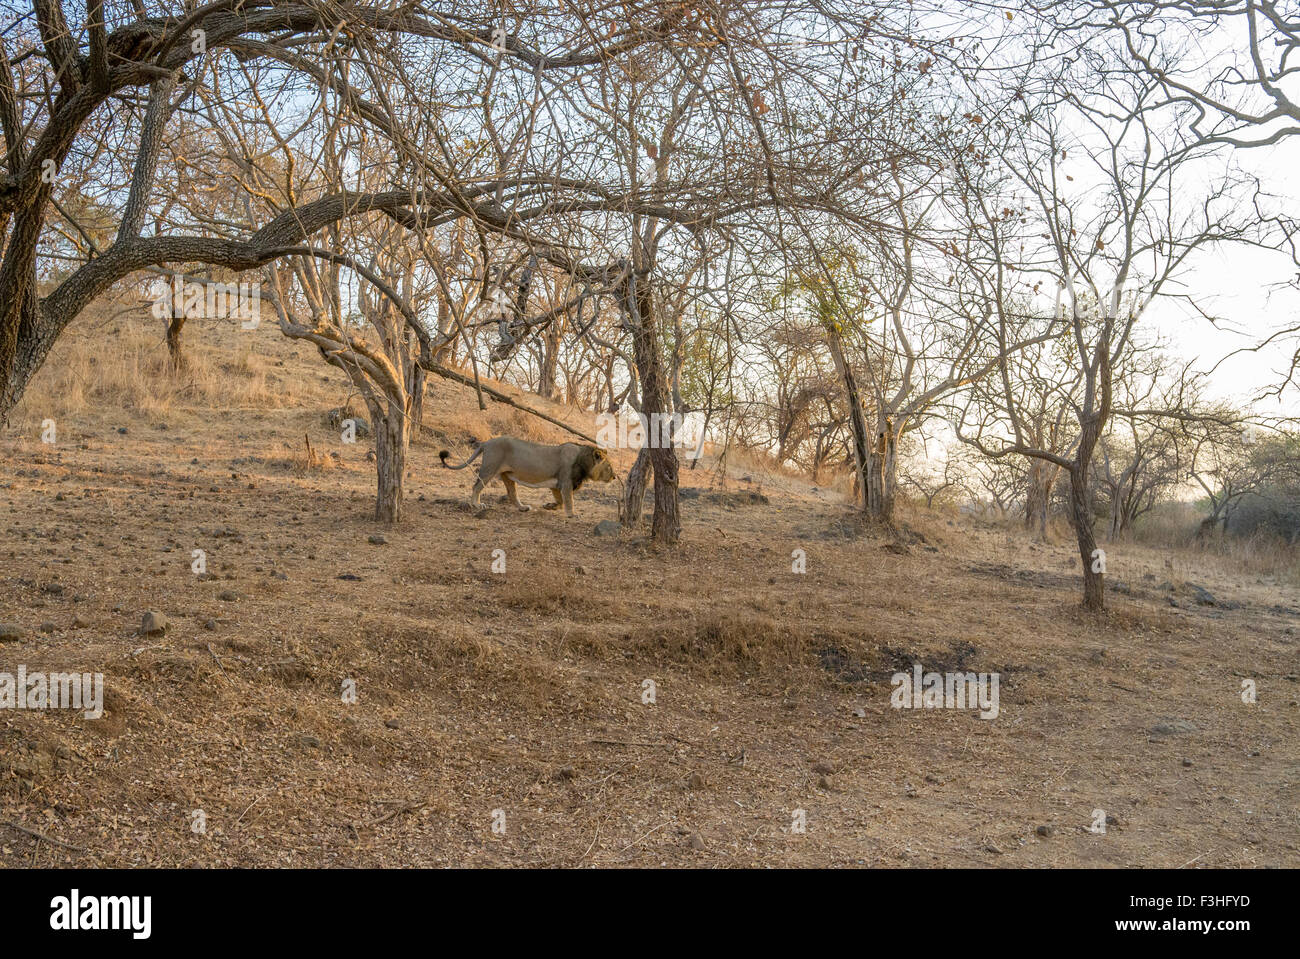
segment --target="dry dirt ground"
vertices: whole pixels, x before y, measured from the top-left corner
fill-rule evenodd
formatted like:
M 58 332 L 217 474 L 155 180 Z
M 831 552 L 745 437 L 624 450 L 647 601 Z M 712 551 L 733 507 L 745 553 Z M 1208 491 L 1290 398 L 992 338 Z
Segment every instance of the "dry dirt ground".
M 0 864 L 7 866 L 1300 866 L 1300 602 L 1295 585 L 1209 556 L 1118 545 L 1110 549 L 1111 610 L 1091 617 L 1077 609 L 1078 571 L 1070 544 L 1036 545 L 1016 531 L 945 513 L 908 512 L 897 535 L 860 528 L 839 495 L 760 470 L 686 471 L 683 545 L 657 552 L 642 535 L 596 536 L 595 523 L 616 516 L 613 487 L 580 491 L 575 520 L 537 509 L 550 494 L 524 489 L 527 515 L 498 502 L 480 518 L 462 505 L 472 475 L 438 468 L 440 445 L 464 454 L 470 435 L 508 429 L 559 437 L 500 405 L 479 414 L 468 389 L 432 382 L 423 436 L 411 452 L 405 519 L 392 529 L 370 521 L 374 479 L 365 441 L 345 446 L 321 414 L 347 397 L 341 375 L 265 328 L 245 342 L 209 329 L 188 332 L 208 392 L 181 386 L 159 399 L 148 384 L 163 377 L 160 334 L 141 319 L 77 327 L 0 439 L 0 622 L 20 627 L 21 638 L 0 643 L 0 670 L 96 671 L 106 677 L 106 715 L 94 721 L 68 711 L 0 711 Z M 891 709 L 889 675 L 914 664 L 1001 673 L 1001 713 L 991 721 L 970 710 Z M 171 620 L 164 635 L 138 633 L 147 609 Z M 305 469 L 303 434 L 328 463 Z M 209 578 L 191 571 L 193 549 L 206 551 Z M 56 419 L 57 443 L 39 442 L 45 417 Z M 1207 588 L 1219 605 L 1200 605 L 1188 582 Z M 807 573 L 792 573 L 793 550 L 806 551 Z M 1256 681 L 1257 703 L 1242 703 L 1244 679 Z M 492 572 L 493 550 L 505 551 L 506 572 Z M 344 681 L 355 681 L 356 704 L 343 702 Z M 1110 825 L 1092 832 L 1097 809 Z

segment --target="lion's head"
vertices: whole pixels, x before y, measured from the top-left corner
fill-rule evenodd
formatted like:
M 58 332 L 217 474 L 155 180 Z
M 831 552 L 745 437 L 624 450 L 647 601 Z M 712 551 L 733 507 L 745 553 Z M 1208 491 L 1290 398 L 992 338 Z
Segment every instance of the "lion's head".
M 598 447 L 585 446 L 573 462 L 573 489 L 579 489 L 586 480 L 593 480 L 601 482 L 610 482 L 617 478 L 607 453 Z

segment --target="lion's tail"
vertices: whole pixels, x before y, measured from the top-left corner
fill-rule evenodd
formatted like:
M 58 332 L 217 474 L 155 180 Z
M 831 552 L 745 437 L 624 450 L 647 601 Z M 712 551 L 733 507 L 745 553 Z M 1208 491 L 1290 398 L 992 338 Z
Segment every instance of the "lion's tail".
M 483 444 L 478 444 L 474 452 L 469 458 L 459 465 L 453 465 L 448 462 L 449 451 L 445 450 L 440 451 L 439 456 L 443 466 L 449 469 L 456 470 L 464 469 L 483 453 Z

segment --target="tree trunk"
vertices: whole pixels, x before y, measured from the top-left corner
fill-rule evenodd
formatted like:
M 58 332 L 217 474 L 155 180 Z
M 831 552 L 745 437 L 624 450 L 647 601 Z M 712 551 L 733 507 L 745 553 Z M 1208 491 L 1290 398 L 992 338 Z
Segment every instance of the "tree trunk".
M 678 492 L 679 472 L 679 462 L 675 448 L 669 444 L 651 448 L 650 457 L 654 472 L 654 486 L 655 508 L 652 524 L 652 537 L 655 542 L 668 544 L 677 543 L 681 533 L 680 504 Z
M 1029 468 L 1025 518 L 1025 528 L 1027 532 L 1036 530 L 1037 538 L 1043 542 L 1048 542 L 1048 517 L 1052 490 L 1056 481 L 1057 467 L 1053 464 L 1043 461 L 1031 460 Z
M 832 327 L 828 331 L 828 339 L 834 363 L 844 383 L 849 409 L 855 461 L 855 474 L 857 481 L 857 496 L 862 496 L 861 507 L 865 510 L 869 510 L 867 474 L 870 455 L 865 422 L 860 396 L 853 373 L 844 356 L 841 338 L 838 330 Z
M 376 521 L 393 525 L 400 520 L 403 494 L 403 483 L 410 430 L 408 416 L 403 415 L 403 410 L 392 405 L 381 407 L 376 404 L 370 406 L 375 444 L 377 476 L 377 493 L 374 517 Z
M 875 520 L 892 524 L 896 497 L 897 473 L 896 449 L 897 441 L 892 420 L 886 419 L 882 428 L 877 433 L 876 443 L 868 458 L 866 497 L 867 510 Z
M 1112 495 L 1110 505 L 1110 515 L 1107 538 L 1109 542 L 1116 542 L 1120 537 L 1124 529 L 1123 502 L 1117 490 Z
M 186 359 L 183 351 L 182 340 L 182 333 L 186 318 L 183 310 L 173 310 L 173 316 L 168 323 L 165 336 L 172 372 L 181 373 L 186 367 Z
M 1083 566 L 1084 584 L 1084 595 L 1083 604 L 1085 608 L 1099 610 L 1104 608 L 1104 577 L 1105 573 L 1104 554 L 1098 550 L 1093 531 L 1093 521 L 1087 479 L 1087 470 L 1076 468 L 1070 472 L 1071 488 L 1071 507 L 1081 561 Z
M 542 348 L 542 356 L 540 365 L 538 395 L 547 399 L 553 399 L 555 394 L 557 365 L 559 353 L 560 330 L 558 321 L 553 321 L 541 338 Z
M 652 427 L 654 414 L 665 416 L 671 413 L 663 362 L 660 352 L 652 291 L 647 277 L 633 276 L 626 304 L 632 319 L 634 356 L 642 386 L 641 411 Z M 678 491 L 678 460 L 675 449 L 659 435 L 647 436 L 649 460 L 654 472 L 655 509 L 652 521 L 652 538 L 654 542 L 669 545 L 676 543 L 680 535 L 680 515 Z M 639 517 L 639 504 L 628 499 L 626 514 L 635 508 Z M 662 432 L 653 428 L 648 431 L 656 435 Z
M 625 484 L 624 501 L 620 519 L 623 527 L 632 528 L 640 521 L 651 465 L 648 446 L 643 446 L 639 452 Z
M 412 361 L 406 372 L 406 385 L 410 412 L 409 416 L 408 437 L 410 443 L 419 442 L 422 428 L 423 406 L 425 395 L 427 373 L 425 369 L 419 366 L 417 362 Z

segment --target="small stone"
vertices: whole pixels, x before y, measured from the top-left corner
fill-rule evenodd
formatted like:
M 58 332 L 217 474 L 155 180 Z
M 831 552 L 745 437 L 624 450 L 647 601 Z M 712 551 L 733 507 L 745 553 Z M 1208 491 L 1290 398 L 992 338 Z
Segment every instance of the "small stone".
M 50 634 L 55 632 L 57 628 L 55 623 L 51 621 L 46 621 L 41 624 L 40 629 L 41 633 Z
M 570 765 L 566 765 L 556 771 L 554 778 L 558 780 L 573 780 L 576 776 L 576 771 L 574 767 Z
M 1182 766 L 1185 768 L 1191 768 L 1194 764 L 1192 760 L 1185 757 L 1182 761 Z
M 833 774 L 836 770 L 832 763 L 822 760 L 814 763 L 813 767 L 813 772 L 820 775 L 828 775 Z
M 237 592 L 226 590 L 217 594 L 217 599 L 224 602 L 235 602 L 239 598 Z
M 1153 726 L 1150 731 L 1153 735 L 1162 736 L 1178 735 L 1198 732 L 1196 725 L 1187 720 L 1177 719 L 1163 719 Z
M 692 772 L 688 779 L 688 788 L 692 790 L 701 790 L 707 788 L 707 783 L 704 776 L 698 772 Z
M 395 719 L 390 719 L 385 721 L 385 727 L 392 729 L 399 729 L 401 724 Z
M 85 628 L 90 625 L 88 621 L 79 614 L 75 614 L 72 620 L 71 624 L 73 628 Z
M 164 633 L 170 625 L 166 616 L 160 612 L 151 610 L 143 614 L 140 632 L 144 635 L 156 635 Z
M 690 845 L 693 850 L 698 851 L 705 851 L 707 847 L 702 835 L 697 831 L 692 831 L 690 838 Z
M 1035 831 L 1038 836 L 1046 838 L 1055 834 L 1055 827 L 1051 825 L 1039 825 Z
M 818 787 L 827 791 L 832 791 L 832 786 L 831 782 L 827 776 L 824 775 L 818 778 Z
M 215 631 L 218 625 L 216 620 L 209 618 L 203 622 L 203 628 L 208 631 Z
M 621 529 L 620 525 L 617 521 L 609 520 L 603 520 L 596 524 L 594 531 L 597 536 L 611 535 L 618 535 Z
M 121 427 L 117 429 L 118 435 L 126 435 L 129 430 L 125 427 Z
M 373 545 L 386 545 L 387 541 L 383 535 L 379 534 L 371 534 L 368 538 L 368 542 Z

